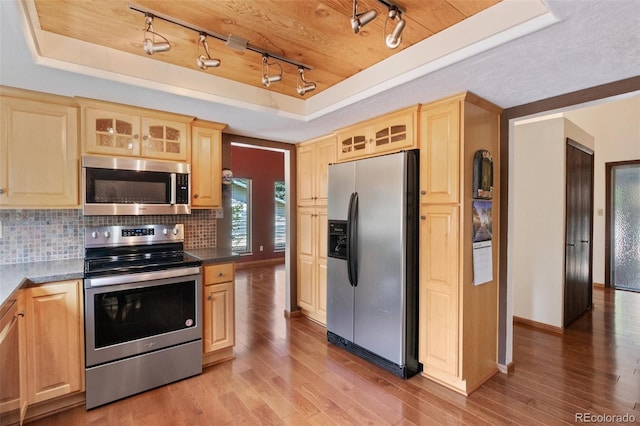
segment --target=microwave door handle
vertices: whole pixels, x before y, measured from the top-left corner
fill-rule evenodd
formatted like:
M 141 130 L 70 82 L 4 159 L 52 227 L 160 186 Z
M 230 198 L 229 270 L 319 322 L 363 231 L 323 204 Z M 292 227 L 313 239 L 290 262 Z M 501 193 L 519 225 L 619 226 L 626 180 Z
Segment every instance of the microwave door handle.
M 171 173 L 170 176 L 170 183 L 171 189 L 170 204 L 175 206 L 176 202 L 177 193 L 176 195 L 177 188 L 176 179 L 176 173 Z

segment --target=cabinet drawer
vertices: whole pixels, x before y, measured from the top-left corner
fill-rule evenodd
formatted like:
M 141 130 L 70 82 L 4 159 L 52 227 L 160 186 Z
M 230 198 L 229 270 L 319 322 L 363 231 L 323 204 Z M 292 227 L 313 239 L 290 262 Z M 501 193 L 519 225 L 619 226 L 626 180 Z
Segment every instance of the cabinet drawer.
M 232 281 L 234 280 L 234 263 L 227 263 L 225 264 L 220 264 L 208 265 L 204 267 L 204 281 L 203 285 L 207 285 Z

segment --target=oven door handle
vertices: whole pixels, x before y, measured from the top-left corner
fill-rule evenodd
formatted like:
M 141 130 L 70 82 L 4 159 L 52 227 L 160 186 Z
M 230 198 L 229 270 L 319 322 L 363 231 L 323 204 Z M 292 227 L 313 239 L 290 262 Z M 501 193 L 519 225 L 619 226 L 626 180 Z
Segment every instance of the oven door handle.
M 187 267 L 185 268 L 177 268 L 143 273 L 123 274 L 84 279 L 84 288 L 90 288 L 131 283 L 139 283 L 145 281 L 150 281 L 154 280 L 179 277 L 193 275 L 197 275 L 201 273 L 201 267 Z

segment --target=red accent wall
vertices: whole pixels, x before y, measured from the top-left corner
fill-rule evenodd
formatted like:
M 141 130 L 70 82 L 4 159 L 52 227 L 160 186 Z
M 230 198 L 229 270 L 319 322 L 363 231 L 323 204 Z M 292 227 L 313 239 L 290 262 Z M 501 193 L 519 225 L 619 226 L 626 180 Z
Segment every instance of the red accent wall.
M 252 255 L 242 255 L 239 262 L 284 258 L 284 251 L 274 253 L 274 233 L 275 215 L 274 186 L 276 181 L 284 181 L 284 153 L 254 148 L 239 147 L 231 145 L 232 162 L 233 177 L 252 179 Z M 263 252 L 259 251 L 262 244 Z

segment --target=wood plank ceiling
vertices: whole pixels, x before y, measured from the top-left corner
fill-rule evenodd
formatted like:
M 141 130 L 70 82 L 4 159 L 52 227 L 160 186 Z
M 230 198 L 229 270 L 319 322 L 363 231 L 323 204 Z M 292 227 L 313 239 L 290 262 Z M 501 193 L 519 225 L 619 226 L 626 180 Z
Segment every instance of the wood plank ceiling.
M 400 0 L 392 2 L 407 11 L 402 15 L 406 22 L 400 46 L 396 49 L 387 48 L 383 39 L 388 8 L 377 0 L 358 0 L 358 12 L 374 9 L 378 11 L 378 17 L 355 34 L 350 23 L 354 3 L 350 0 L 138 0 L 130 2 L 122 0 L 35 0 L 41 28 L 46 31 L 138 55 L 147 56 L 142 47 L 144 22 L 144 15 L 129 8 L 129 4 L 158 12 L 194 26 L 226 36 L 232 34 L 247 40 L 249 44 L 311 66 L 313 70 L 305 72 L 306 80 L 317 82 L 317 89 L 306 97 L 314 95 L 383 60 L 499 2 L 501 0 Z M 260 54 L 248 50 L 238 51 L 225 46 L 224 42 L 208 37 L 211 57 L 221 59 L 221 66 L 203 71 L 196 64 L 196 57 L 203 53 L 198 43 L 199 33 L 155 18 L 154 31 L 169 39 L 171 51 L 153 54 L 152 59 L 207 73 L 261 88 L 262 59 Z M 282 62 L 283 80 L 270 86 L 268 90 L 294 96 L 298 72 L 295 66 Z M 387 22 L 386 35 L 393 30 L 396 21 Z M 277 70 L 277 66 L 270 69 L 272 74 Z

